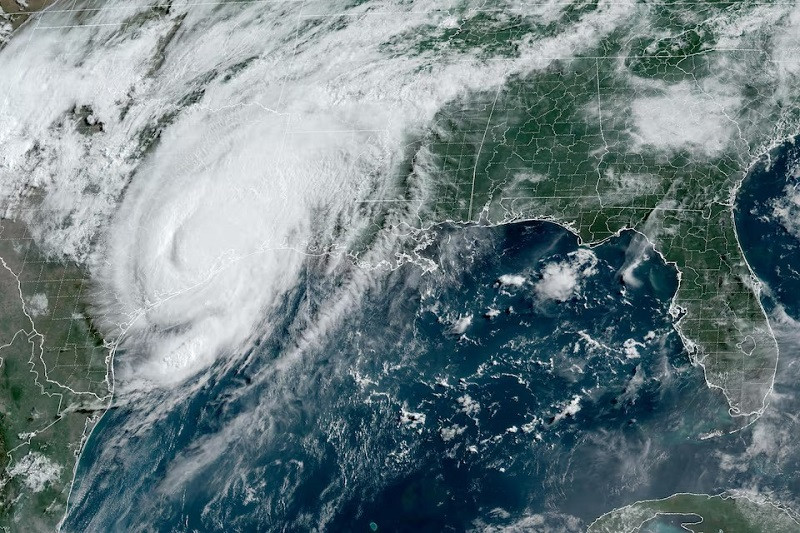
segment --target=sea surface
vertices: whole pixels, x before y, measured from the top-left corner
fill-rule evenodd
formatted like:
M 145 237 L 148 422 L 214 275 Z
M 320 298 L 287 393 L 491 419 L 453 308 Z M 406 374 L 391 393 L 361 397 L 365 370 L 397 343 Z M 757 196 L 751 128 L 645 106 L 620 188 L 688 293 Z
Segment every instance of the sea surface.
M 274 316 L 272 333 L 233 367 L 218 364 L 206 374 L 201 388 L 153 392 L 147 402 L 123 402 L 108 411 L 88 441 L 80 461 L 65 530 L 107 529 L 204 530 L 455 531 L 514 525 L 538 531 L 581 531 L 598 515 L 633 501 L 684 492 L 713 493 L 758 484 L 788 501 L 799 496 L 800 486 L 780 473 L 798 462 L 793 450 L 779 458 L 749 453 L 756 439 L 796 400 L 794 339 L 780 326 L 776 330 L 782 349 L 776 388 L 784 399 L 760 421 L 735 433 L 723 395 L 706 387 L 701 367 L 692 366 L 676 332 L 669 306 L 678 284 L 677 272 L 636 233 L 628 230 L 593 248 L 580 245 L 575 236 L 556 224 L 536 221 L 494 226 L 437 225 L 426 236 L 430 242 L 417 251 L 417 259 L 390 271 L 376 272 L 351 311 L 311 339 L 306 319 L 322 307 L 337 281 L 326 273 L 324 261 L 313 258 Z M 789 142 L 772 151 L 770 164 L 757 164 L 741 186 L 735 215 L 742 246 L 755 273 L 766 283 L 764 302 L 774 320 L 779 309 L 796 318 L 800 312 L 800 249 L 796 238 L 774 215 L 774 207 L 799 178 L 792 169 L 799 149 Z M 677 532 L 676 520 L 651 522 L 648 531 Z M 747 460 L 747 470 L 729 466 Z
M 735 213 L 736 225 L 741 245 L 752 268 L 757 276 L 765 285 L 769 294 L 768 303 L 782 305 L 787 313 L 796 319 L 800 319 L 800 239 L 800 190 L 800 147 L 795 139 L 783 143 L 775 148 L 755 165 L 744 182 L 739 193 Z

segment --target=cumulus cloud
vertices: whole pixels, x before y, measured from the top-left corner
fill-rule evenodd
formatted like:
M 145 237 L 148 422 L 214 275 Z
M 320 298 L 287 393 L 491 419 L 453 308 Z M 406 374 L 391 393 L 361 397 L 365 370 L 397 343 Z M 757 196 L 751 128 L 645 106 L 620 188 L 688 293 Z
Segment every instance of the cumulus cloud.
M 553 419 L 553 424 L 568 417 L 574 417 L 581 409 L 581 397 L 578 395 L 574 395 L 571 401 L 564 406 L 559 413 L 557 413 Z
M 736 125 L 730 117 L 739 106 L 739 98 L 716 85 L 704 90 L 686 82 L 663 87 L 657 94 L 645 95 L 635 99 L 632 104 L 632 113 L 636 126 L 633 136 L 637 143 L 669 152 L 684 149 L 709 156 L 717 155 L 727 146 L 736 130 Z
M 52 482 L 57 480 L 62 471 L 62 467 L 51 460 L 39 452 L 29 452 L 18 461 L 9 466 L 8 473 L 11 477 L 19 477 L 22 483 L 30 490 L 35 493 L 40 492 L 49 486 Z
M 521 287 L 526 282 L 526 278 L 522 275 L 510 274 L 505 274 L 498 277 L 497 283 L 501 286 Z
M 26 303 L 26 309 L 29 314 L 34 317 L 44 315 L 48 312 L 49 304 L 47 296 L 45 293 L 35 293 L 30 297 Z
M 784 195 L 771 202 L 772 214 L 779 223 L 795 238 L 800 239 L 800 188 L 795 184 L 789 184 L 784 189 Z
M 471 325 L 473 320 L 472 315 L 463 315 L 458 318 L 452 325 L 450 329 L 450 333 L 454 335 L 460 335 L 464 334 Z
M 503 524 L 488 524 L 481 520 L 477 520 L 470 531 L 476 533 L 516 533 L 526 531 L 539 531 L 551 533 L 575 533 L 585 530 L 585 525 L 579 518 L 561 513 L 550 512 L 548 513 L 526 513 Z M 511 518 L 511 513 L 501 508 L 495 508 L 490 511 L 489 516 L 495 521 L 499 519 L 505 520 Z
M 534 286 L 535 291 L 538 296 L 547 300 L 566 301 L 576 295 L 583 279 L 597 273 L 597 256 L 590 250 L 582 248 L 568 254 L 568 258 L 563 261 L 547 263 L 542 271 L 540 280 Z
M 636 339 L 628 338 L 623 343 L 623 351 L 627 359 L 636 359 L 640 357 L 640 352 L 639 354 L 638 348 L 643 348 L 646 346 L 644 344 L 635 340 Z

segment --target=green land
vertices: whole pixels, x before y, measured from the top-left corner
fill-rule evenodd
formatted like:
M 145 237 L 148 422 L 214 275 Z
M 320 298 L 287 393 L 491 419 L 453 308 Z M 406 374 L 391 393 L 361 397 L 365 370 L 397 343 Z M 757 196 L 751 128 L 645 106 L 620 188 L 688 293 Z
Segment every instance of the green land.
M 110 402 L 109 350 L 91 324 L 86 306 L 87 275 L 83 268 L 60 259 L 48 258 L 38 249 L 22 223 L 0 218 L 0 529 L 5 531 L 48 532 L 56 530 L 64 515 L 78 457 L 87 436 Z M 0 0 L 0 46 L 35 12 L 48 6 L 54 0 L 35 0 L 22 7 L 12 0 Z
M 547 219 L 573 230 L 588 245 L 597 244 L 628 227 L 642 233 L 682 274 L 672 310 L 692 361 L 703 366 L 708 384 L 723 391 L 740 426 L 761 413 L 772 384 L 778 356 L 777 346 L 759 299 L 759 286 L 740 249 L 733 220 L 734 194 L 749 168 L 774 140 L 787 136 L 799 122 L 795 97 L 781 93 L 766 64 L 770 46 L 753 38 L 752 48 L 718 48 L 716 31 L 737 14 L 738 3 L 661 3 L 600 40 L 592 49 L 553 59 L 547 67 L 511 77 L 501 89 L 459 97 L 438 114 L 436 122 L 415 153 L 409 180 L 433 184 L 424 200 L 399 193 L 395 199 L 417 204 L 423 227 L 443 220 L 492 224 L 529 219 Z M 458 25 L 458 31 L 432 27 L 420 34 L 385 44 L 387 53 L 429 55 L 434 62 L 443 48 L 481 50 L 501 58 L 518 53 L 513 40 L 527 33 L 556 36 L 600 4 L 586 1 L 567 9 L 558 21 L 542 25 L 533 17 L 476 15 Z M 730 132 L 718 148 L 708 148 L 715 140 L 701 138 L 694 143 L 666 138 L 642 143 L 636 111 L 686 99 L 689 113 L 705 112 Z M 657 118 L 682 112 L 680 107 L 653 114 Z M 709 87 L 725 87 L 721 94 L 708 95 Z M 694 135 L 686 130 L 671 132 L 672 136 Z M 708 127 L 704 119 L 694 124 L 698 129 Z
M 76 266 L 43 258 L 21 225 L 0 219 L 0 371 L 0 462 L 0 527 L 7 530 L 26 531 L 53 531 L 64 513 L 78 455 L 89 432 L 106 408 L 110 398 L 108 367 L 108 350 L 92 326 L 84 303 L 88 285 L 85 272 Z
M 642 501 L 613 511 L 597 519 L 588 529 L 588 533 L 634 533 L 642 530 L 648 522 L 675 515 L 682 517 L 681 524 L 683 528 L 694 533 L 762 533 L 767 531 L 773 533 L 788 533 L 798 531 L 800 522 L 788 512 L 767 502 L 757 502 L 741 495 L 727 494 L 715 495 L 677 494 L 664 499 Z
M 427 136 L 414 140 L 409 172 L 400 172 L 398 200 L 414 203 L 423 227 L 445 220 L 494 224 L 527 219 L 549 219 L 572 229 L 587 244 L 598 244 L 626 227 L 641 232 L 681 271 L 681 282 L 673 302 L 677 325 L 694 362 L 703 365 L 708 383 L 724 391 L 734 414 L 759 414 L 772 385 L 778 351 L 758 295 L 758 286 L 739 247 L 732 216 L 734 193 L 752 163 L 776 140 L 797 133 L 800 117 L 797 93 L 783 91 L 771 60 L 773 41 L 762 35 L 744 36 L 735 48 L 718 45 L 726 24 L 757 6 L 746 2 L 662 2 L 643 7 L 641 12 L 576 55 L 567 49 L 546 68 L 510 78 L 502 89 L 460 96 L 439 113 Z M 93 329 L 86 306 L 87 274 L 79 267 L 43 257 L 20 224 L 2 220 L 0 284 L 0 428 L 4 461 L 0 483 L 0 526 L 51 531 L 63 514 L 80 445 L 109 401 L 108 349 Z M 573 3 L 551 20 L 522 12 L 510 14 L 463 10 L 457 27 L 432 26 L 383 44 L 384 53 L 441 59 L 443 52 L 468 54 L 499 61 L 516 59 L 526 35 L 555 39 L 602 6 L 592 0 Z M 642 502 L 609 513 L 593 524 L 592 531 L 627 531 L 668 512 L 703 516 L 702 531 L 762 531 L 765 524 L 775 524 L 771 531 L 797 531 L 797 524 L 781 509 L 733 496 L 676 495 L 665 500 Z M 732 133 L 720 149 L 710 150 L 665 139 L 662 145 L 639 142 L 635 102 L 654 106 L 670 93 L 711 108 Z M 158 138 L 160 124 L 142 134 L 143 151 Z M 8 19 L 17 28 L 28 15 Z M 707 94 L 714 85 L 725 89 L 721 94 Z M 388 215 L 375 221 L 377 226 L 390 223 Z M 420 199 L 417 177 L 428 197 Z M 198 99 L 191 94 L 184 106 Z

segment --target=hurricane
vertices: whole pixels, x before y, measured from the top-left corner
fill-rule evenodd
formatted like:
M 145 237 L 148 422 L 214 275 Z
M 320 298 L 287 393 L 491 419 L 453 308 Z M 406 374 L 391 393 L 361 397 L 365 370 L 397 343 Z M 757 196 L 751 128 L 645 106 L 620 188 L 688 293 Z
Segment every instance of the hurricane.
M 36 439 L 46 426 L 7 441 L 9 479 L 35 496 L 24 512 L 49 502 L 54 528 L 71 531 L 616 531 L 669 526 L 672 515 L 701 516 L 714 506 L 735 506 L 744 523 L 792 531 L 800 496 L 780 474 L 799 460 L 794 450 L 761 469 L 745 465 L 779 453 L 769 436 L 797 402 L 792 383 L 797 305 L 791 299 L 797 256 L 795 143 L 798 121 L 797 7 L 789 4 L 724 3 L 382 0 L 124 1 L 52 2 L 0 38 L 0 201 L 9 249 L 0 248 L 23 334 L 7 341 L 32 343 L 34 382 L 49 399 L 61 394 L 54 420 L 83 413 L 64 440 L 71 462 L 59 463 Z M 25 277 L 39 264 L 71 265 L 66 273 Z M 82 345 L 97 353 L 87 372 L 77 354 Z

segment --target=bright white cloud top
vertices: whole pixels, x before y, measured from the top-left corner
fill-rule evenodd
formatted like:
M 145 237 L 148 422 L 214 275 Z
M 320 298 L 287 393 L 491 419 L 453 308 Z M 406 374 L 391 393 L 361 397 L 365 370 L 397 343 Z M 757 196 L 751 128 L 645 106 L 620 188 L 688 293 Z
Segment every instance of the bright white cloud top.
M 113 404 L 85 446 L 83 422 L 74 436 L 91 465 L 73 493 L 75 531 L 127 526 L 164 510 L 225 525 L 229 508 L 254 503 L 267 519 L 297 514 L 289 529 L 336 529 L 334 517 L 392 485 L 421 457 L 452 460 L 460 466 L 487 460 L 481 491 L 499 474 L 542 472 L 534 487 L 567 498 L 566 483 L 592 484 L 555 470 L 572 467 L 610 482 L 593 458 L 588 469 L 558 438 L 589 444 L 596 436 L 612 466 L 631 464 L 625 489 L 638 493 L 664 463 L 674 424 L 703 416 L 702 424 L 681 426 L 674 434 L 694 435 L 700 425 L 738 432 L 764 414 L 773 393 L 778 343 L 732 216 L 737 192 L 754 160 L 798 129 L 797 6 L 600 0 L 595 2 L 448 0 L 218 1 L 80 0 L 43 11 L 0 48 L 0 212 L 32 235 L 38 251 L 83 267 L 76 291 L 91 304 L 72 313 L 89 331 L 100 372 L 112 361 Z M 65 484 L 72 469 L 19 446 L 9 472 L 36 495 Z M 21 294 L 20 305 L 31 325 L 63 309 L 58 291 Z M 790 186 L 770 206 L 770 216 L 796 235 L 800 196 Z M 660 401 L 685 406 L 663 426 L 638 427 Z M 199 486 L 208 508 L 187 511 L 182 498 Z M 486 504 L 489 520 L 513 526 L 512 512 Z M 319 507 L 309 513 L 286 503 L 299 494 Z M 622 492 L 602 491 L 615 506 Z M 0 22 L 0 42 L 11 31 Z
M 344 6 L 311 2 L 303 7 L 277 2 L 242 3 L 217 15 L 218 5 L 173 6 L 166 14 L 125 2 L 106 2 L 78 26 L 65 13 L 43 16 L 32 37 L 14 39 L 0 58 L 1 72 L 0 140 L 4 147 L 0 169 L 0 197 L 9 213 L 33 187 L 41 197 L 40 209 L 26 215 L 37 238 L 51 252 L 90 264 L 97 280 L 97 312 L 106 334 L 136 343 L 138 357 L 121 362 L 117 376 L 158 384 L 179 381 L 207 366 L 223 351 L 243 348 L 273 301 L 295 281 L 310 244 L 344 250 L 369 224 L 390 190 L 410 137 L 428 125 L 443 104 L 468 90 L 492 90 L 512 74 L 548 65 L 550 55 L 570 54 L 611 29 L 625 4 L 609 4 L 582 19 L 572 33 L 521 43 L 523 54 L 513 61 L 488 62 L 461 52 L 442 57 L 388 55 L 378 46 L 395 36 L 432 24 L 448 24 L 448 13 L 427 1 L 387 7 L 387 11 L 354 8 L 341 20 L 331 15 Z M 421 202 L 428 187 L 421 174 L 416 195 Z M 402 211 L 395 223 L 414 213 Z

